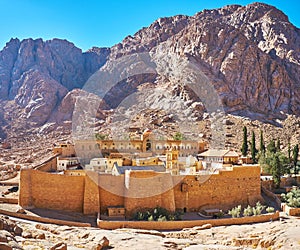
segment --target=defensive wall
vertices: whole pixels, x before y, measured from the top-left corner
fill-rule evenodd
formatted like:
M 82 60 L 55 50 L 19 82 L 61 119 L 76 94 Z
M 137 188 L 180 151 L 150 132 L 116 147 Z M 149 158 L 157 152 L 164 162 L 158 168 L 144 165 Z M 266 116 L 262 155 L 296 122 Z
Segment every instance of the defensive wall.
M 173 176 L 168 173 L 159 173 L 151 171 L 133 171 L 128 175 L 115 176 L 88 171 L 84 174 L 78 174 L 66 175 L 54 173 L 47 173 L 36 170 L 27 169 L 21 170 L 20 179 L 19 204 L 24 207 L 32 207 L 81 212 L 85 214 L 107 213 L 107 207 L 119 206 L 125 208 L 127 217 L 137 210 L 160 206 L 172 211 L 179 209 L 186 211 L 197 211 L 208 208 L 217 208 L 225 210 L 230 209 L 237 205 L 254 205 L 257 200 L 261 200 L 260 167 L 256 166 L 252 166 L 242 167 L 238 166 L 228 170 L 223 170 L 218 173 L 206 176 L 205 175 L 197 176 L 193 175 L 185 176 Z
M 58 153 L 50 157 L 44 162 L 43 163 L 38 165 L 34 167 L 34 169 L 45 172 L 52 172 L 57 170 L 57 157 L 61 155 Z
M 58 210 L 62 210 L 78 212 L 89 214 L 97 213 L 99 210 L 99 204 L 94 205 L 99 200 L 99 196 L 97 184 L 86 179 L 91 177 L 80 175 L 67 175 L 52 173 L 48 173 L 36 170 L 26 169 L 21 170 L 20 178 L 19 197 L 19 204 L 25 208 L 30 207 L 44 208 Z
M 295 179 L 295 177 L 282 177 L 281 179 L 280 188 L 284 188 L 293 186 L 298 185 L 300 184 L 300 175 L 297 175 Z M 270 179 L 269 179 L 266 177 L 262 176 L 262 182 L 261 182 L 263 187 L 269 190 L 273 190 L 275 189 L 275 185 L 274 180 Z

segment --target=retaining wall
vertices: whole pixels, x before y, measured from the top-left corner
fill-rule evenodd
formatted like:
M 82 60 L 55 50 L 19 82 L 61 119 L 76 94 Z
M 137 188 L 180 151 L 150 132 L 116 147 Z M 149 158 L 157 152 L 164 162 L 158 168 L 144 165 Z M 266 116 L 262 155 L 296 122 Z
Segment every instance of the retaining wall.
M 28 220 L 33 221 L 44 223 L 52 224 L 69 226 L 84 227 L 91 227 L 91 224 L 89 223 L 85 223 L 70 221 L 54 219 L 49 218 L 41 217 L 30 215 L 17 213 L 1 209 L 0 210 L 0 214 L 4 214 L 5 215 L 14 217 Z
M 98 227 L 102 229 L 110 229 L 127 228 L 131 228 L 151 230 L 180 230 L 184 228 L 189 228 L 197 226 L 201 226 L 205 224 L 210 224 L 213 226 L 223 226 L 236 225 L 257 223 L 273 221 L 279 219 L 279 210 L 274 213 L 266 214 L 262 215 L 246 217 L 236 218 L 226 218 L 220 219 L 202 220 L 180 221 L 166 221 L 162 222 L 158 221 L 110 221 L 98 219 L 97 222 Z

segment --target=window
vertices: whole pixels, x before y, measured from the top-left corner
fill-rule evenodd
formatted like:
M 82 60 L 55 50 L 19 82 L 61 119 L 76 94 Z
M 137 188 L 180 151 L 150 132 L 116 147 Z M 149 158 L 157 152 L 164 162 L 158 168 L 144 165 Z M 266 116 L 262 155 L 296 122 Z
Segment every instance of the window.
M 146 151 L 149 151 L 151 148 L 151 143 L 149 139 L 148 138 L 146 145 Z

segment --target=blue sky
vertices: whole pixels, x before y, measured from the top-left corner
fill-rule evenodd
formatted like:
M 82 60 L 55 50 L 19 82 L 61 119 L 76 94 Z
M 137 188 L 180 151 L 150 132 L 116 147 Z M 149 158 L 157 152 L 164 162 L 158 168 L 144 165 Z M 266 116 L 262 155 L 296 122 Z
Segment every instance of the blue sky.
M 72 0 L 0 0 L 1 15 L 0 16 L 0 49 L 4 47 L 6 42 L 13 38 L 18 37 L 19 39 L 30 38 L 42 38 L 45 40 L 56 38 L 66 39 L 72 42 L 78 47 L 85 51 L 93 46 L 103 47 L 107 46 L 109 47 L 119 42 L 128 35 L 132 35 L 141 28 L 147 26 L 160 17 L 172 16 L 178 14 L 192 15 L 204 9 L 218 8 L 230 4 L 235 4 L 246 5 L 255 1 L 232 1 L 220 0 L 215 1 L 193 0 L 114 0 L 107 1 L 103 0 L 85 0 L 80 1 Z M 300 15 L 299 17 L 300 5 L 299 0 L 270 0 L 268 1 L 260 1 L 273 5 L 287 14 L 290 20 L 295 26 L 300 27 Z

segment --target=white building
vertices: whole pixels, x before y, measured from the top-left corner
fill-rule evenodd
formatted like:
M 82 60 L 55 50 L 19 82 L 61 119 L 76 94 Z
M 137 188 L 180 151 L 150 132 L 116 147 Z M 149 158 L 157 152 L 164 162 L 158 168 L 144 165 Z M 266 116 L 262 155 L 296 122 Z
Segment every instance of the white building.
M 222 168 L 224 164 L 229 164 L 229 165 L 233 164 L 237 164 L 239 156 L 237 152 L 229 150 L 211 149 L 208 150 L 198 155 L 199 160 L 201 161 L 204 168 L 205 169 L 213 168 L 214 169 L 218 169 Z
M 107 158 L 94 158 L 90 160 L 90 163 L 85 165 L 85 169 L 88 170 L 90 170 L 100 172 L 106 172 L 108 168 L 108 162 Z
M 57 170 L 60 171 L 71 169 L 76 169 L 81 166 L 80 165 L 79 159 L 76 157 L 57 157 Z

